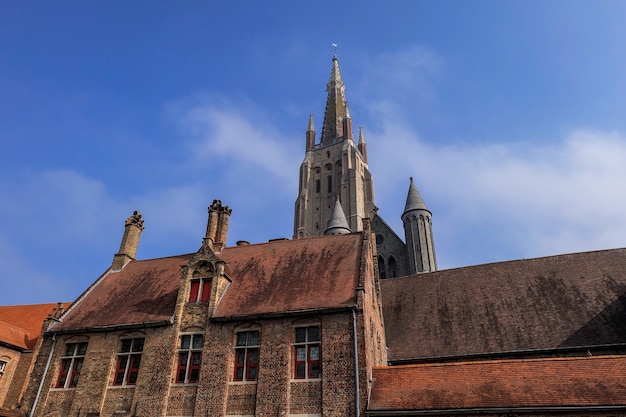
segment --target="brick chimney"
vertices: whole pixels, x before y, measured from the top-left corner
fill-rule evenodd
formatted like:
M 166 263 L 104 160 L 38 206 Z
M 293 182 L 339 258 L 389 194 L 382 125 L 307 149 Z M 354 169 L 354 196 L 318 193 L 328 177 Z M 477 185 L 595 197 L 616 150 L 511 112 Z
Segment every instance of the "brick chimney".
M 135 211 L 125 222 L 125 228 L 119 252 L 115 254 L 111 268 L 114 270 L 120 270 L 130 261 L 135 259 L 136 254 L 141 234 L 144 228 L 142 216 L 139 211 Z
M 208 220 L 206 234 L 203 240 L 203 244 L 209 246 L 214 252 L 220 252 L 225 247 L 228 233 L 229 221 L 232 210 L 227 206 L 223 206 L 221 200 L 214 200 L 212 204 L 208 209 Z

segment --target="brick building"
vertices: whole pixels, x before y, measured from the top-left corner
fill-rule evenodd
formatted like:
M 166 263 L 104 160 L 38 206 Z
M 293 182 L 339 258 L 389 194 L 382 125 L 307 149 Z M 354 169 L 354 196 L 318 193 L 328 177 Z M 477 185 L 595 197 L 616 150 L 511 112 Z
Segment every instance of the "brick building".
M 5 401 L 3 415 L 39 416 L 172 416 L 461 416 L 626 416 L 626 248 L 489 264 L 437 271 L 430 212 L 411 179 L 403 217 L 404 241 L 377 215 L 363 130 L 356 144 L 336 56 L 333 60 L 321 141 L 316 143 L 312 117 L 306 133 L 306 155 L 300 170 L 299 194 L 295 204 L 294 239 L 226 246 L 231 210 L 216 199 L 209 208 L 207 227 L 198 252 L 155 259 L 135 260 L 144 221 L 137 211 L 126 220 L 121 244 L 110 267 L 61 314 L 46 322 L 44 334 L 32 348 L 33 366 L 22 394 Z

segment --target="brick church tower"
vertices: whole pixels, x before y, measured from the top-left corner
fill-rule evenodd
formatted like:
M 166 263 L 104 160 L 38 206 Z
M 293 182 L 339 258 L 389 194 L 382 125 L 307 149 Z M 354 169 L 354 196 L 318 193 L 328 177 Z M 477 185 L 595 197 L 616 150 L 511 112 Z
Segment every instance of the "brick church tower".
M 359 128 L 358 141 L 354 140 L 352 120 L 345 94 L 345 85 L 341 77 L 337 55 L 332 58 L 331 74 L 327 86 L 327 98 L 320 141 L 316 144 L 316 133 L 312 115 L 310 115 L 306 137 L 306 153 L 299 172 L 299 192 L 295 203 L 294 224 L 294 239 L 338 233 L 344 233 L 361 231 L 363 218 L 369 218 L 377 239 L 378 265 L 381 278 L 395 277 L 437 270 L 432 237 L 431 216 L 411 178 L 406 207 L 401 216 L 405 227 L 406 244 L 387 224 L 379 215 L 374 202 L 374 192 L 373 177 L 369 170 L 367 150 L 363 128 Z M 343 210 L 347 226 L 342 222 L 338 229 L 338 210 Z

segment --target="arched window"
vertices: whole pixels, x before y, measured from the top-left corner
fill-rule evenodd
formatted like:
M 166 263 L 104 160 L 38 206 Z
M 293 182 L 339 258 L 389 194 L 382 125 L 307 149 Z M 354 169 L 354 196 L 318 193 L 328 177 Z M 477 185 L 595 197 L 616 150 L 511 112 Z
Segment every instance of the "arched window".
M 387 277 L 386 274 L 385 262 L 383 257 L 379 255 L 378 258 L 378 263 L 379 275 L 381 279 L 385 279 Z
M 396 259 L 392 256 L 390 256 L 388 262 L 388 267 L 389 277 L 394 278 L 398 276 L 397 273 Z

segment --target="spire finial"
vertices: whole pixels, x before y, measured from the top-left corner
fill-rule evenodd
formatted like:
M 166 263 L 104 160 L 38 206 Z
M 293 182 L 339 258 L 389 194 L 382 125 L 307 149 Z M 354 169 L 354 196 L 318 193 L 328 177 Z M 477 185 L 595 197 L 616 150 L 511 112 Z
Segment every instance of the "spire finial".
M 338 45 L 335 43 L 330 44 L 332 45 L 334 53 L 334 58 L 332 59 L 337 59 L 337 53 Z

